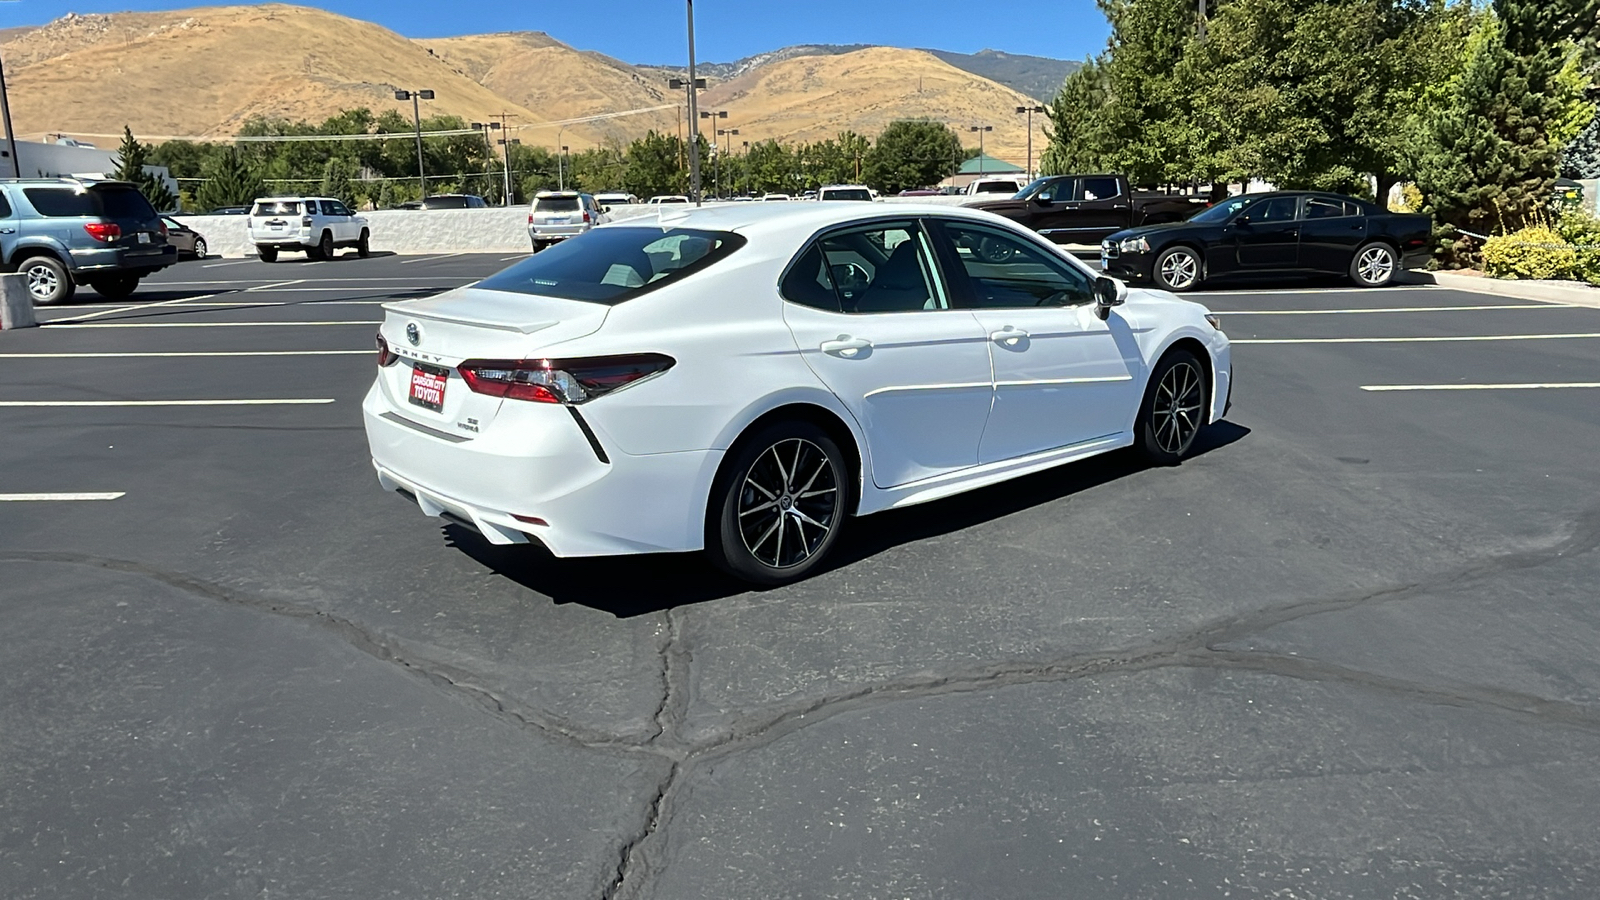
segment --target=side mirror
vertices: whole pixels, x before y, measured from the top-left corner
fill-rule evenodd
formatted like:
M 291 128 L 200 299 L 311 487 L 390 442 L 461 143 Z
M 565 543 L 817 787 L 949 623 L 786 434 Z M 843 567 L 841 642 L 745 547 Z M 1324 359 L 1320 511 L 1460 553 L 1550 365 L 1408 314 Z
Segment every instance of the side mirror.
M 1034 202 L 1041 206 L 1050 206 L 1053 202 L 1051 198 L 1040 195 L 1036 195 L 1032 198 Z
M 1107 320 L 1113 307 L 1122 305 L 1126 302 L 1127 290 L 1125 285 L 1116 279 L 1101 275 L 1095 282 L 1094 291 L 1096 301 L 1095 313 L 1102 321 Z
M 1247 226 L 1251 224 L 1251 219 L 1250 215 L 1246 214 L 1240 216 L 1235 220 L 1235 224 L 1242 226 Z

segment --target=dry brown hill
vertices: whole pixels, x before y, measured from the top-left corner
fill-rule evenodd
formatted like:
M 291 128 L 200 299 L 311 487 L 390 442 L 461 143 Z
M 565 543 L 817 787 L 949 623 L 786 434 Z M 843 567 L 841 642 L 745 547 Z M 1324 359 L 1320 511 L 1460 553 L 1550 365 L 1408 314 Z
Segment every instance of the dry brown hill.
M 36 137 L 52 131 L 88 137 L 103 144 L 126 124 L 144 136 L 228 135 L 253 115 L 319 121 L 345 108 L 400 109 L 409 117 L 411 104 L 393 100 L 395 88 L 431 88 L 438 99 L 423 104 L 424 114 L 455 114 L 474 121 L 505 110 L 533 123 L 543 118 L 502 98 L 408 39 L 373 24 L 303 7 L 270 5 L 198 8 L 175 12 L 69 16 L 18 36 L 4 45 L 14 123 L 20 137 Z
M 978 136 L 967 131 L 973 124 L 993 125 L 994 131 L 983 136 L 988 154 L 1024 165 L 1027 134 L 1025 117 L 1015 113 L 1015 107 L 1035 103 L 1020 93 L 944 63 L 926 51 L 875 47 L 839 55 L 798 57 L 763 66 L 708 89 L 701 102 L 702 109 L 729 111 L 728 125 L 741 131 L 738 141 L 813 141 L 832 137 L 845 128 L 873 137 L 895 119 L 927 118 L 950 124 L 970 146 L 978 146 Z M 1035 115 L 1034 154 L 1043 149 L 1042 117 Z
M 464 74 L 514 104 L 537 111 L 547 120 L 558 121 L 680 104 L 684 99 L 663 80 L 652 78 L 628 65 L 601 54 L 574 49 L 539 32 L 514 32 L 415 41 Z M 578 131 L 624 144 L 651 129 L 676 133 L 680 112 L 677 108 L 617 117 Z M 518 134 L 525 142 L 555 146 L 558 136 L 571 147 L 572 128 L 561 134 L 556 128 L 522 128 Z

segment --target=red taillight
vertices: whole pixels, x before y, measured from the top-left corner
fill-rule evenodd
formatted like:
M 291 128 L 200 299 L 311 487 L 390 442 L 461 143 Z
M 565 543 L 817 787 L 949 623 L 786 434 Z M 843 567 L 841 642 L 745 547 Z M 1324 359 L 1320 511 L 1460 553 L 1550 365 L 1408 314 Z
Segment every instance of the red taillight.
M 531 212 L 528 217 L 528 224 L 530 225 L 534 224 L 534 216 Z
M 376 338 L 376 342 L 378 354 L 378 365 L 381 367 L 388 367 L 398 362 L 399 356 L 392 352 L 386 340 L 380 333 Z
M 509 399 L 549 403 L 582 404 L 669 369 L 676 363 L 672 358 L 661 354 L 638 354 L 634 355 L 573 359 L 552 359 L 509 361 L 470 360 L 461 364 L 459 370 L 469 389 L 477 393 Z
M 313 221 L 312 217 L 308 216 L 303 216 L 301 222 L 302 227 L 309 228 L 313 225 Z
M 582 215 L 583 217 L 582 221 L 586 224 L 591 223 L 591 218 L 590 214 L 588 210 L 584 210 Z
M 114 223 L 91 222 L 84 225 L 85 231 L 93 238 L 100 241 L 108 241 L 120 238 L 122 233 L 120 226 Z
M 158 221 L 160 232 L 163 237 L 169 237 L 170 233 L 168 227 L 164 221 Z

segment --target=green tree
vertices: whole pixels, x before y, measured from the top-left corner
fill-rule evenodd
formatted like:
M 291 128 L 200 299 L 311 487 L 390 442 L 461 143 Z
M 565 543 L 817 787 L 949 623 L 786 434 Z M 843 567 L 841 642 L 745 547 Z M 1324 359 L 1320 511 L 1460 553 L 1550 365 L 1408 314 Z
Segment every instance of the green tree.
M 204 173 L 205 180 L 196 191 L 196 205 L 202 210 L 209 210 L 221 207 L 247 205 L 265 193 L 261 178 L 249 166 L 240 152 L 233 148 L 229 148 L 210 163 Z
M 954 173 L 963 150 L 959 136 L 944 124 L 929 120 L 898 120 L 889 125 L 865 155 L 863 173 L 867 184 L 883 193 L 897 193 L 902 190 L 933 185 Z
M 118 180 L 130 182 L 138 186 L 140 191 L 158 212 L 174 209 L 177 199 L 160 176 L 146 171 L 145 166 L 151 165 L 149 149 L 135 139 L 129 127 L 125 126 L 124 137 L 116 158 L 117 168 L 115 176 Z
M 354 185 L 354 165 L 344 158 L 332 157 L 327 160 L 324 166 L 320 190 L 323 196 L 338 199 L 350 207 L 357 206 Z
M 675 136 L 661 134 L 652 130 L 643 137 L 630 144 L 626 153 L 627 167 L 623 177 L 624 189 L 643 198 L 663 194 L 679 194 L 687 192 L 688 176 L 681 161 L 685 158 L 686 144 Z
M 1584 130 L 1564 148 L 1561 165 L 1562 173 L 1565 177 L 1577 179 L 1589 179 L 1600 178 L 1600 116 L 1596 116 Z

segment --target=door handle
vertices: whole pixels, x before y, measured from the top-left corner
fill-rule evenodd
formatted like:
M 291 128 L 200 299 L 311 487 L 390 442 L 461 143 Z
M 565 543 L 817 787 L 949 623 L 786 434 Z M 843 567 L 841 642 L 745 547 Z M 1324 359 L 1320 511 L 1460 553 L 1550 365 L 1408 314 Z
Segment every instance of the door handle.
M 873 345 L 869 340 L 853 338 L 847 335 L 841 335 L 838 339 L 821 342 L 820 349 L 824 353 L 844 358 L 856 358 L 861 351 L 870 349 Z
M 7 227 L 5 228 L 0 228 L 0 234 L 10 234 L 15 233 L 16 229 L 14 228 Z
M 1029 333 L 1023 330 L 1018 329 L 1008 326 L 1003 330 L 991 332 L 989 336 L 992 341 L 1005 344 L 1013 344 L 1029 337 Z

